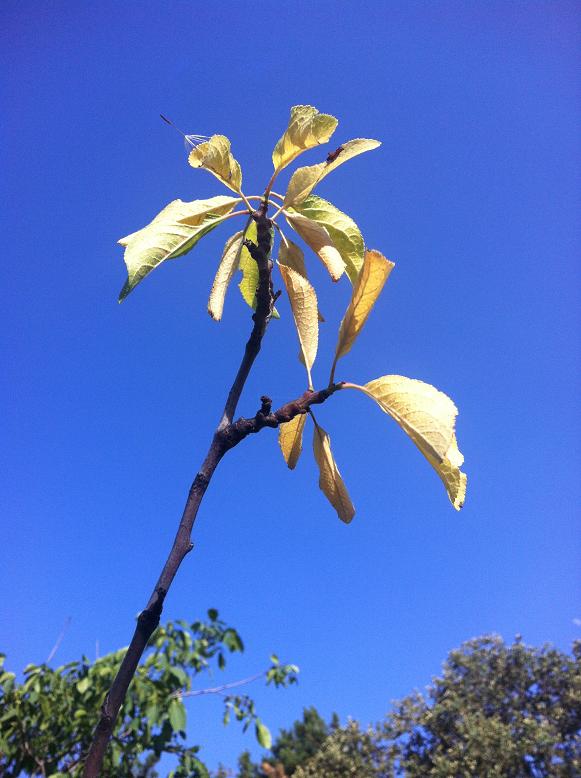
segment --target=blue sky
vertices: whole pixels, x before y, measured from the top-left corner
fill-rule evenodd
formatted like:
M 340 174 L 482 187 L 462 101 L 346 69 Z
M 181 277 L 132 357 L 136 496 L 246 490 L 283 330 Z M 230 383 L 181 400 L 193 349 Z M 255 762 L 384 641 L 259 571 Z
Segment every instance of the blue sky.
M 579 373 L 578 254 L 579 161 L 576 128 L 579 118 L 576 4 L 560 2 L 166 3 L 38 3 L 7 0 L 2 5 L 2 224 L 5 252 L 1 338 L 6 367 L 1 388 L 5 438 L 2 457 L 1 646 L 14 670 L 46 658 L 67 616 L 73 619 L 58 656 L 61 661 L 125 646 L 169 547 L 192 476 L 204 455 L 250 328 L 248 310 L 232 288 L 220 325 L 206 315 L 207 297 L 229 225 L 207 237 L 190 255 L 157 270 L 119 307 L 116 298 L 125 276 L 119 237 L 142 227 L 175 196 L 188 200 L 225 193 L 211 175 L 189 168 L 179 137 L 158 119 L 163 111 L 188 132 L 228 135 L 244 171 L 246 193 L 257 193 L 271 174 L 270 154 L 294 104 L 307 103 L 338 116 L 337 143 L 360 136 L 382 139 L 381 149 L 348 162 L 322 183 L 318 192 L 354 217 L 370 245 L 397 263 L 373 315 L 336 377 L 361 383 L 389 372 L 426 380 L 451 395 L 460 409 L 458 437 L 469 479 L 466 507 L 456 514 L 434 472 L 401 431 L 358 393 L 340 394 L 318 412 L 358 512 L 350 527 L 341 524 L 319 490 L 309 444 L 295 473 L 288 472 L 269 429 L 243 444 L 223 460 L 204 502 L 194 532 L 195 550 L 181 568 L 164 615 L 194 620 L 213 606 L 242 633 L 248 651 L 228 669 L 226 681 L 263 669 L 272 650 L 301 666 L 300 686 L 285 692 L 254 688 L 259 710 L 271 729 L 289 725 L 307 704 L 365 721 L 380 719 L 393 699 L 429 682 L 450 649 L 467 639 L 490 631 L 567 648 L 578 634 L 580 425 L 575 393 Z M 304 377 L 287 302 L 282 303 L 240 405 L 240 413 L 251 416 L 264 392 L 280 404 L 304 391 Z M 234 759 L 253 739 L 219 723 L 220 700 L 204 699 L 190 705 L 190 734 L 210 764 Z M 313 255 L 309 269 L 327 320 L 323 326 L 314 382 L 325 382 L 340 319 L 350 294 L 347 280 L 333 286 Z M 319 161 L 326 152 L 313 150 L 301 158 L 302 165 Z

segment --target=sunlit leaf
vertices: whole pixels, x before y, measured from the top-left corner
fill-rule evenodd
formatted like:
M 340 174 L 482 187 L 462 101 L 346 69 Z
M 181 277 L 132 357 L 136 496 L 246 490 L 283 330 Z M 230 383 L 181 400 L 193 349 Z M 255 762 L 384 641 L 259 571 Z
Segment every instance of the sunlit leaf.
M 297 212 L 289 213 L 285 211 L 285 217 L 288 223 L 300 236 L 319 257 L 325 265 L 333 281 L 337 281 L 341 276 L 345 269 L 345 265 L 338 250 L 325 227 Z
M 383 411 L 392 417 L 409 436 L 434 468 L 442 480 L 452 503 L 457 510 L 461 508 L 465 500 L 467 476 L 459 470 L 464 460 L 458 448 L 455 433 L 455 424 L 458 411 L 452 400 L 434 387 L 421 381 L 396 375 L 387 375 L 361 386 L 346 383 L 344 388 L 357 388 L 375 400 Z
M 350 159 L 366 151 L 374 149 L 382 144 L 377 140 L 358 138 L 342 144 L 337 151 L 330 155 L 327 161 L 310 166 L 299 168 L 294 172 L 290 180 L 284 200 L 284 206 L 294 206 L 307 198 L 317 184 L 338 166 Z
M 124 259 L 127 269 L 128 277 L 119 297 L 120 302 L 154 269 L 166 260 L 179 257 L 190 251 L 201 238 L 221 223 L 227 214 L 231 212 L 237 200 L 231 197 L 218 196 L 207 200 L 199 200 L 191 202 L 173 201 L 157 215 L 151 223 L 144 228 L 119 240 L 120 244 L 125 247 Z
M 319 484 L 320 488 L 336 510 L 339 517 L 344 523 L 349 523 L 355 515 L 355 510 L 349 496 L 332 454 L 329 436 L 323 428 L 315 423 L 313 442 L 314 455 L 320 471 Z
M 259 720 L 257 720 L 255 726 L 255 732 L 257 740 L 261 747 L 265 749 L 270 749 L 272 744 L 272 739 L 271 734 L 268 728 Z
M 300 214 L 325 227 L 339 252 L 346 266 L 346 272 L 352 284 L 355 284 L 364 259 L 364 242 L 360 230 L 352 219 L 329 202 L 315 195 L 311 195 L 295 207 Z
M 316 357 L 318 345 L 318 314 L 317 299 L 314 289 L 306 278 L 288 266 L 278 263 L 289 297 L 292 311 L 307 372 L 309 383 L 309 388 L 312 388 L 311 369 Z
M 307 416 L 306 414 L 299 414 L 290 421 L 279 425 L 279 430 L 278 441 L 284 458 L 289 469 L 295 469 L 302 450 L 302 446 L 303 432 Z
M 291 114 L 287 129 L 276 145 L 272 157 L 275 170 L 280 171 L 304 151 L 327 142 L 336 128 L 338 121 L 334 116 L 322 114 L 315 108 L 307 105 L 299 105 L 291 108 Z
M 194 147 L 190 153 L 188 160 L 190 165 L 195 168 L 205 168 L 229 188 L 236 192 L 240 192 L 242 180 L 242 174 L 240 166 L 231 153 L 231 144 L 228 138 L 222 135 L 213 135 L 209 140 Z
M 259 278 L 258 265 L 250 253 L 246 246 L 242 245 L 239 262 L 239 269 L 242 273 L 242 278 L 239 283 L 238 287 L 245 302 L 254 310 L 256 309 L 256 294 L 259 283 Z M 253 220 L 248 227 L 245 234 L 245 238 L 257 244 L 257 225 Z M 278 311 L 274 307 L 272 316 L 276 319 L 280 318 Z
M 286 242 L 282 240 L 279 247 L 279 254 L 278 259 L 279 263 L 291 268 L 304 277 L 308 278 L 305 264 L 303 250 L 292 241 L 286 238 Z
M 340 326 L 337 346 L 331 374 L 333 378 L 335 366 L 339 358 L 349 352 L 354 342 L 365 323 L 390 273 L 395 265 L 378 251 L 371 250 L 365 252 L 364 263 L 353 290 L 351 300 Z
M 229 238 L 225 245 L 221 260 L 212 287 L 208 305 L 208 311 L 214 320 L 219 321 L 222 316 L 226 292 L 236 270 L 237 270 L 242 247 L 243 235 L 242 230 Z
M 283 264 L 291 268 L 308 280 L 307 272 L 304 259 L 304 255 L 300 247 L 290 240 L 286 238 L 281 242 L 279 249 L 279 264 Z M 319 309 L 318 314 L 318 318 L 321 323 L 325 320 Z

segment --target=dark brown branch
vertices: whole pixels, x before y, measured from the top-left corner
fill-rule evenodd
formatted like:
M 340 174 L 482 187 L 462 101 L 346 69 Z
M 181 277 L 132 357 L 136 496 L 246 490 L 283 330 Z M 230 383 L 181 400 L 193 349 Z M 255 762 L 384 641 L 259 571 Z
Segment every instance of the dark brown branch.
M 261 398 L 261 408 L 253 418 L 232 421 L 241 393 L 251 368 L 260 350 L 262 340 L 271 317 L 275 298 L 271 280 L 272 264 L 270 257 L 272 237 L 270 220 L 266 217 L 267 204 L 263 203 L 253 216 L 257 224 L 257 245 L 247 241 L 247 247 L 258 265 L 259 275 L 256 310 L 253 316 L 254 325 L 239 369 L 227 399 L 222 419 L 215 433 L 207 455 L 191 486 L 187 500 L 171 550 L 146 607 L 139 616 L 131 642 L 101 709 L 101 714 L 85 764 L 83 778 L 97 778 L 100 774 L 104 757 L 119 711 L 143 653 L 160 620 L 165 598 L 173 580 L 184 558 L 193 547 L 191 533 L 200 505 L 215 470 L 224 454 L 248 436 L 266 427 L 276 427 L 300 414 L 306 413 L 311 405 L 322 403 L 342 385 L 336 384 L 321 391 L 307 391 L 302 396 L 273 412 L 271 400 L 266 396 Z
M 259 276 L 256 298 L 256 309 L 253 317 L 254 325 L 249 339 L 246 345 L 244 356 L 234 382 L 228 396 L 219 429 L 223 429 L 232 422 L 241 393 L 253 364 L 261 348 L 261 343 L 272 314 L 275 298 L 273 291 L 271 276 L 272 272 L 272 263 L 270 256 L 272 241 L 272 224 L 266 215 L 268 204 L 264 201 L 258 210 L 252 215 L 257 224 L 257 245 L 245 239 L 245 245 L 257 263 Z
M 256 310 L 253 316 L 254 325 L 240 367 L 228 396 L 222 419 L 214 436 L 207 455 L 191 486 L 188 497 L 172 547 L 163 569 L 145 608 L 139 616 L 132 640 L 110 689 L 102 705 L 101 714 L 86 761 L 83 774 L 84 778 L 97 778 L 100 773 L 107 746 L 112 734 L 117 716 L 141 657 L 151 636 L 159 623 L 165 597 L 181 563 L 192 547 L 191 533 L 198 510 L 213 474 L 224 453 L 233 447 L 228 438 L 228 427 L 235 412 L 243 387 L 261 346 L 261 342 L 271 317 L 274 301 L 271 279 L 272 264 L 270 257 L 272 238 L 271 230 L 272 224 L 267 215 L 268 204 L 264 201 L 252 215 L 257 225 L 257 245 L 248 242 L 248 247 L 258 265 L 259 275 Z

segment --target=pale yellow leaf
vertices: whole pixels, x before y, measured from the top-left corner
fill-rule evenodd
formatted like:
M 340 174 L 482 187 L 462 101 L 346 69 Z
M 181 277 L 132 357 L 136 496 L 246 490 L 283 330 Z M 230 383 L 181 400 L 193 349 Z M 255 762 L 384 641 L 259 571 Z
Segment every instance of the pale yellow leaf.
M 338 340 L 331 376 L 333 380 L 335 366 L 339 358 L 349 352 L 354 342 L 365 323 L 390 273 L 395 265 L 378 251 L 370 250 L 365 252 L 363 265 L 353 289 L 351 300 L 340 326 Z
M 237 200 L 235 198 L 219 196 L 214 198 L 189 202 L 178 200 L 173 201 L 157 215 L 149 225 L 121 239 L 119 243 L 125 247 L 124 259 L 127 269 L 128 277 L 119 297 L 120 302 L 154 269 L 166 260 L 176 258 L 186 253 L 206 234 L 223 221 L 226 215 L 231 212 Z
M 290 213 L 285 212 L 285 217 L 288 223 L 300 236 L 319 257 L 325 265 L 333 281 L 337 281 L 341 276 L 345 269 L 345 264 L 342 259 L 327 230 L 322 226 L 316 222 L 296 212 Z
M 309 383 L 309 388 L 312 388 L 311 369 L 316 357 L 318 345 L 318 316 L 317 299 L 314 289 L 306 278 L 288 266 L 279 263 L 279 268 L 290 299 L 291 307 L 307 372 Z
M 304 255 L 300 247 L 290 240 L 286 238 L 281 242 L 279 249 L 279 263 L 288 266 L 308 280 L 308 277 L 304 259 Z M 319 309 L 318 314 L 318 318 L 320 322 L 324 322 L 325 320 Z
M 376 148 L 382 144 L 378 140 L 359 138 L 343 143 L 337 151 L 329 155 L 328 161 L 297 169 L 291 177 L 284 200 L 284 206 L 294 206 L 306 199 L 317 184 L 337 167 L 357 155 Z
M 235 272 L 239 265 L 239 259 L 242 247 L 243 235 L 243 231 L 239 231 L 234 235 L 229 238 L 225 245 L 221 260 L 213 283 L 208 304 L 208 311 L 214 320 L 219 321 L 222 316 L 226 292 Z
M 188 160 L 190 165 L 195 168 L 203 168 L 207 170 L 233 191 L 240 193 L 242 178 L 242 174 L 240 166 L 231 153 L 231 145 L 229 139 L 222 135 L 214 135 L 207 141 L 199 144 L 191 150 Z
M 279 434 L 278 438 L 281 451 L 289 469 L 295 468 L 302 450 L 302 444 L 303 432 L 307 416 L 306 414 L 299 414 L 290 421 L 279 425 Z
M 307 272 L 305 264 L 303 251 L 295 243 L 288 239 L 285 241 L 281 241 L 279 248 L 279 254 L 278 259 L 279 263 L 291 268 L 304 277 L 307 278 Z
M 317 109 L 311 106 L 300 105 L 292 107 L 288 126 L 285 132 L 276 145 L 272 157 L 275 171 L 280 171 L 296 158 L 300 154 L 306 150 L 327 142 L 336 128 L 338 121 L 334 116 L 319 113 Z
M 315 195 L 311 195 L 302 202 L 296 206 L 296 211 L 323 226 L 329 234 L 340 254 L 346 266 L 346 272 L 352 284 L 355 284 L 364 261 L 364 242 L 360 230 L 352 219 L 329 202 Z
M 314 456 L 319 468 L 319 486 L 336 511 L 340 519 L 345 523 L 349 523 L 355 515 L 355 510 L 334 459 L 331 449 L 330 438 L 326 431 L 315 423 L 313 443 Z
M 363 386 L 345 383 L 344 388 L 357 388 L 375 400 L 383 411 L 392 417 L 408 435 L 434 468 L 442 480 L 452 503 L 457 510 L 461 508 L 465 499 L 467 478 L 459 469 L 463 462 L 463 457 L 458 448 L 455 433 L 455 424 L 458 411 L 455 405 L 449 397 L 432 386 L 421 381 L 395 375 L 387 375 L 370 382 Z

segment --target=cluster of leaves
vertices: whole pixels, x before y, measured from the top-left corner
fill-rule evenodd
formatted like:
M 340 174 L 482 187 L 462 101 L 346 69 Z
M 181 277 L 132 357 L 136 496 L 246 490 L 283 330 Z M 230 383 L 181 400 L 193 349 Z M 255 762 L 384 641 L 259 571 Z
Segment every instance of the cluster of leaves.
M 313 390 L 312 369 L 317 355 L 320 314 L 316 293 L 309 280 L 303 250 L 286 236 L 279 222 L 283 215 L 286 222 L 323 263 L 334 282 L 345 275 L 353 286 L 351 301 L 340 326 L 337 346 L 328 382 L 333 391 L 346 388 L 357 389 L 375 401 L 405 431 L 438 473 L 456 510 L 461 508 L 466 495 L 466 475 L 460 470 L 463 460 L 455 438 L 456 405 L 444 394 L 425 382 L 396 375 L 386 375 L 362 385 L 344 382 L 334 383 L 337 361 L 351 350 L 395 264 L 376 251 L 366 249 L 362 234 L 352 218 L 312 191 L 331 172 L 353 157 L 380 146 L 379 141 L 360 137 L 343 143 L 322 162 L 294 170 L 284 196 L 271 189 L 279 173 L 305 151 L 329 141 L 337 126 L 337 119 L 310 106 L 293 106 L 289 124 L 272 153 L 274 172 L 262 195 L 245 195 L 242 189 L 242 171 L 231 152 L 230 140 L 219 134 L 199 143 L 190 139 L 189 163 L 195 168 L 204 168 L 237 195 L 186 202 L 174 200 L 144 228 L 122 239 L 128 276 L 119 299 L 124 299 L 151 271 L 165 261 L 185 255 L 205 235 L 231 217 L 247 216 L 246 226 L 227 239 L 210 295 L 208 311 L 215 320 L 221 320 L 227 289 L 238 268 L 243 274 L 239 287 L 245 301 L 254 308 L 259 272 L 246 242 L 256 242 L 256 226 L 252 218 L 252 199 L 267 203 L 276 209 L 270 220 L 280 236 L 277 265 L 289 298 L 300 345 L 300 358 L 306 368 L 308 388 Z M 319 486 L 344 522 L 350 522 L 356 513 L 333 456 L 329 434 L 316 422 L 312 409 L 314 455 L 319 469 Z M 301 452 L 306 415 L 299 415 L 279 428 L 279 443 L 288 466 L 294 469 Z
M 103 774 L 123 778 L 154 775 L 153 768 L 163 754 L 172 754 L 178 758 L 178 766 L 172 774 L 173 778 L 208 778 L 209 773 L 198 757 L 199 746 L 186 746 L 186 710 L 182 698 L 200 693 L 192 690 L 192 680 L 214 664 L 221 670 L 225 668 L 227 654 L 243 651 L 243 643 L 237 631 L 223 622 L 215 609 L 211 609 L 205 622 L 170 622 L 156 630 L 149 643 L 145 660 L 138 668 L 116 725 L 111 747 L 107 755 Z M 94 715 L 108 690 L 124 653 L 123 649 L 90 662 L 86 657 L 54 669 L 46 665 L 28 665 L 24 671 L 24 680 L 19 684 L 14 673 L 3 671 L 4 655 L 0 655 L 0 773 L 8 778 L 23 774 L 49 776 L 73 775 L 80 771 L 83 758 L 92 740 Z M 227 685 L 216 690 L 222 693 L 226 711 L 233 710 L 245 729 L 253 725 L 259 743 L 266 749 L 271 745 L 270 732 L 257 715 L 252 698 L 227 694 Z M 263 674 L 267 683 L 279 687 L 296 682 L 297 666 L 282 665 L 273 654 L 270 667 Z
M 260 765 L 253 765 L 246 753 L 239 761 L 238 778 L 343 778 L 350 775 L 354 778 L 449 778 L 456 775 L 465 778 L 566 778 L 581 774 L 581 643 L 574 644 L 572 656 L 551 647 L 536 648 L 524 645 L 519 638 L 510 646 L 497 636 L 486 636 L 468 641 L 449 654 L 440 677 L 435 678 L 425 694 L 415 693 L 400 701 L 381 725 L 363 729 L 354 721 L 341 728 L 335 720 L 329 727 L 312 708 L 289 732 L 283 731 L 273 746 L 272 756 Z

